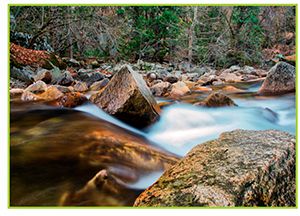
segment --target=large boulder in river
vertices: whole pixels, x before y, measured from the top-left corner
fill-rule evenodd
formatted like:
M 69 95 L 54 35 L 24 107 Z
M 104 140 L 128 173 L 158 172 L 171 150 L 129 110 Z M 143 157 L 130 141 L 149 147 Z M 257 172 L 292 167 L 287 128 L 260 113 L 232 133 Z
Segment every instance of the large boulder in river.
M 295 206 L 295 192 L 296 188 L 295 175 L 295 137 L 285 132 L 272 130 L 262 131 L 235 130 L 221 134 L 219 138 L 194 147 L 184 158 L 161 176 L 160 179 L 139 196 L 135 202 L 135 206 Z
M 144 127 L 154 122 L 159 115 L 159 109 L 153 96 L 150 90 L 147 86 L 141 75 L 136 72 L 128 65 L 124 65 L 114 76 L 104 89 L 95 94 L 91 96 L 90 100 L 102 109 L 120 119 L 128 123 L 137 127 Z
M 266 78 L 258 92 L 259 94 L 268 95 L 276 95 L 283 94 L 291 92 L 295 92 L 295 82 L 296 76 L 295 67 L 285 62 L 280 62 L 270 69 Z

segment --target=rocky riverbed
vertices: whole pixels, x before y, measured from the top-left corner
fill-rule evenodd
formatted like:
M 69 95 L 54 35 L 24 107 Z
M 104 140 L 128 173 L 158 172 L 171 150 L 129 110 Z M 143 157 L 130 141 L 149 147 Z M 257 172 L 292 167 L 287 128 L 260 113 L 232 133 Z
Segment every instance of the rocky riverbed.
M 55 205 L 98 206 L 212 206 L 295 206 L 295 67 L 284 62 L 279 62 L 268 71 L 248 66 L 232 66 L 226 69 L 216 70 L 206 66 L 195 66 L 190 69 L 183 64 L 162 64 L 139 61 L 137 63 L 101 64 L 96 61 L 82 62 L 71 59 L 61 59 L 56 66 L 52 64 L 52 69 L 28 60 L 25 65 L 16 64 L 11 67 L 10 91 L 11 111 L 11 206 Z

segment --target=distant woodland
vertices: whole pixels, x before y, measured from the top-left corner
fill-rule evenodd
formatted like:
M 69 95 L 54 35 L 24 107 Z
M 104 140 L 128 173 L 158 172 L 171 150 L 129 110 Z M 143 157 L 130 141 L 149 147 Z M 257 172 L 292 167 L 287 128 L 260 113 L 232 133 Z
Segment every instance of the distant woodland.
M 208 7 L 167 6 L 153 7 L 142 6 L 124 7 L 107 6 L 103 7 L 86 7 L 82 6 L 62 7 L 24 7 L 12 6 L 10 17 L 11 41 L 26 48 L 53 51 L 58 55 L 77 59 L 93 57 L 107 61 L 119 62 L 121 60 L 135 62 L 139 59 L 151 62 L 186 62 L 192 64 L 207 65 L 218 68 L 228 67 L 232 65 L 252 65 L 263 66 L 276 57 L 283 57 L 295 54 L 295 7 L 263 6 L 265 7 L 251 6 L 219 7 L 212 6 Z

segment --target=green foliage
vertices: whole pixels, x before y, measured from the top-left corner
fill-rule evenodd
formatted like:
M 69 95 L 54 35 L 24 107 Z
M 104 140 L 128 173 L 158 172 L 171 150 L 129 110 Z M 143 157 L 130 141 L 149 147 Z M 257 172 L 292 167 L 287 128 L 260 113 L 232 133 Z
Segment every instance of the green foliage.
M 249 6 L 251 7 L 234 7 L 232 16 L 232 20 L 235 29 L 234 36 L 232 39 L 233 48 L 236 50 L 244 51 L 245 53 L 243 60 L 248 59 L 252 59 L 251 63 L 259 63 L 261 59 L 261 53 L 264 40 L 264 34 L 263 29 L 260 23 L 259 17 L 260 11 L 260 7 Z M 245 62 L 238 62 L 242 64 Z
M 130 31 L 125 33 L 120 43 L 119 52 L 120 50 L 121 55 L 128 59 L 128 58 L 135 59 L 143 59 L 157 61 L 162 61 L 164 58 L 172 49 L 176 44 L 176 40 L 181 32 L 180 26 L 181 18 L 180 20 L 181 7 L 126 7 L 124 11 L 126 17 L 128 17 L 128 21 L 131 25 Z
M 110 54 L 108 53 L 110 52 L 106 52 L 101 50 L 97 48 L 92 49 L 92 48 L 88 49 L 85 49 L 83 55 L 85 57 L 89 57 L 87 58 L 91 57 L 104 58 L 108 58 Z
M 209 7 L 203 8 L 200 12 L 202 16 L 199 17 L 200 24 L 196 25 L 195 32 L 196 37 L 195 50 L 196 56 L 194 56 L 195 61 L 204 64 L 212 63 L 220 60 L 218 56 L 217 59 L 214 53 L 215 49 L 214 45 L 216 44 L 218 39 L 224 32 L 224 20 L 221 19 L 221 11 L 220 7 Z M 205 25 L 202 24 L 205 23 Z

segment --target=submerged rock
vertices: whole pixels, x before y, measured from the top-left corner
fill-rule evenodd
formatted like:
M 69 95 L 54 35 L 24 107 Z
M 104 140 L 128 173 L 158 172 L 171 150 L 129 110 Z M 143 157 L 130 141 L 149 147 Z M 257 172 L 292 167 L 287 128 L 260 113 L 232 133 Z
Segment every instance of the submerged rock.
M 139 127 L 143 127 L 147 126 L 155 121 L 158 116 L 159 109 L 153 96 L 150 90 L 147 86 L 141 75 L 136 72 L 128 65 L 124 65 L 118 73 L 114 75 L 114 76 L 104 89 L 95 94 L 91 96 L 90 100 L 94 103 L 99 107 L 104 110 L 108 113 L 113 115 L 129 124 Z
M 114 206 L 127 205 L 134 202 L 136 195 L 139 191 L 133 191 L 127 188 L 118 181 L 119 180 L 106 170 L 101 170 L 89 181 L 88 181 L 84 187 L 77 191 L 73 192 L 67 192 L 63 194 L 60 201 L 60 205 L 65 206 Z
M 178 161 L 177 157 L 164 151 L 153 145 L 145 138 L 134 133 L 103 120 L 73 109 L 53 108 L 41 109 L 40 104 L 35 104 L 36 110 L 28 109 L 12 112 L 11 123 L 15 135 L 11 137 L 11 169 L 12 175 L 11 206 L 29 205 L 34 206 L 44 205 L 53 206 L 58 204 L 63 193 L 74 194 L 86 185 L 92 185 L 84 190 L 87 200 L 79 194 L 76 199 L 67 199 L 71 202 L 60 202 L 66 205 L 109 205 L 133 205 L 134 200 L 142 190 L 150 184 L 146 182 L 136 187 L 133 185 L 149 175 L 156 172 L 160 173 L 169 168 Z M 98 172 L 105 168 L 108 172 L 108 180 L 101 188 L 102 181 L 97 181 Z M 119 187 L 119 184 L 112 184 L 110 177 L 125 183 L 126 191 Z M 139 189 L 139 193 L 133 193 L 134 188 Z M 82 203 L 76 200 L 87 201 Z M 44 171 L 47 166 L 47 172 Z M 30 178 L 27 177 L 30 172 Z
M 164 173 L 160 179 L 139 196 L 135 202 L 135 206 L 295 206 L 295 192 L 296 188 L 295 175 L 295 137 L 285 132 L 272 130 L 262 131 L 235 130 L 221 134 L 219 138 L 194 147 L 182 160 Z
M 231 106 L 236 106 L 236 105 L 233 100 L 229 97 L 221 93 L 217 92 L 213 92 L 203 101 L 199 103 L 194 104 L 208 107 L 214 107 Z
M 295 67 L 285 62 L 280 62 L 270 69 L 266 78 L 258 92 L 258 94 L 269 95 L 276 95 L 283 94 L 291 92 L 295 92 L 295 82 L 296 76 Z

